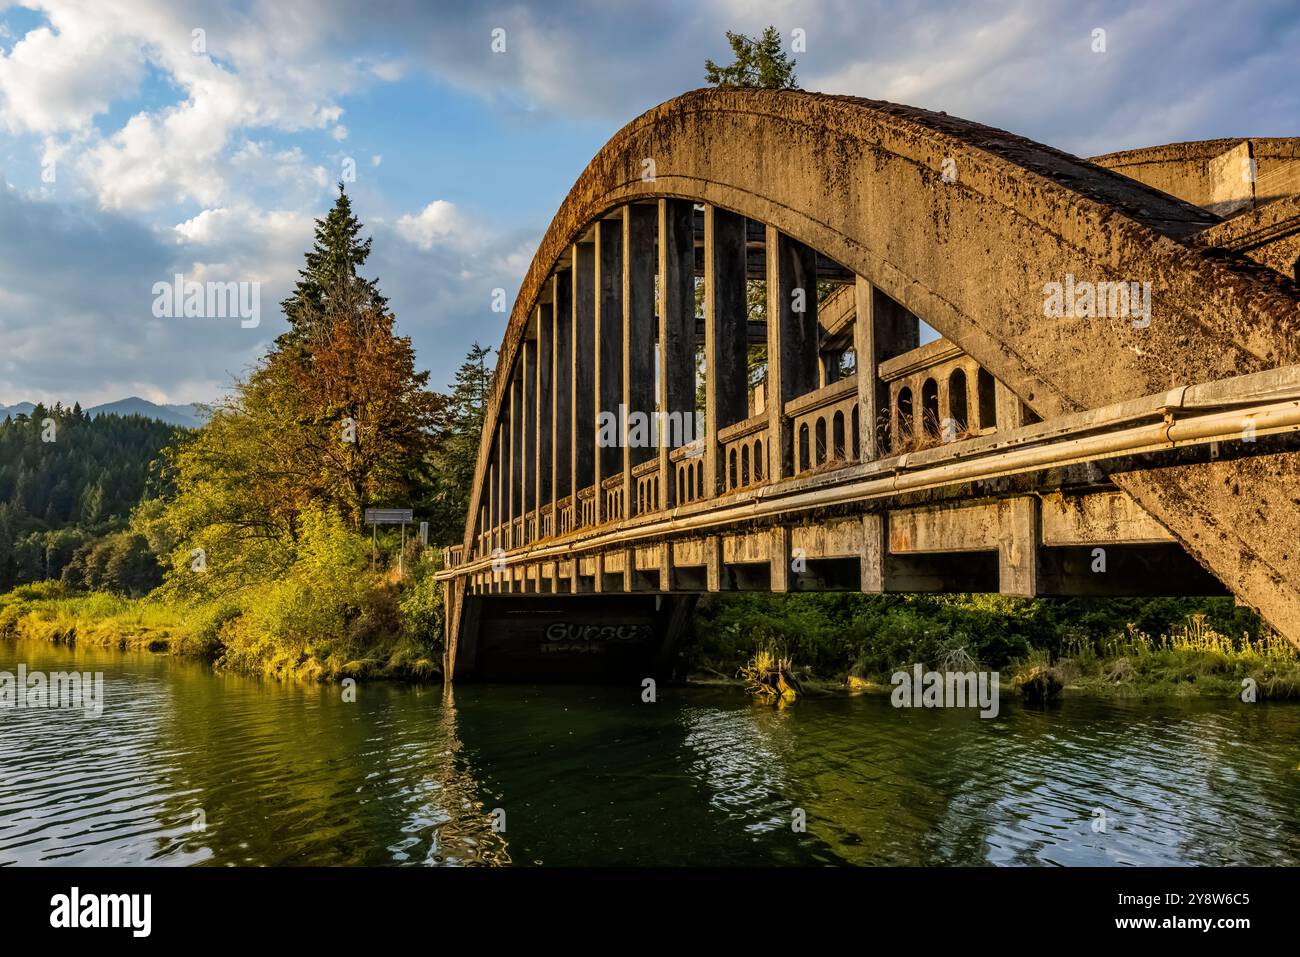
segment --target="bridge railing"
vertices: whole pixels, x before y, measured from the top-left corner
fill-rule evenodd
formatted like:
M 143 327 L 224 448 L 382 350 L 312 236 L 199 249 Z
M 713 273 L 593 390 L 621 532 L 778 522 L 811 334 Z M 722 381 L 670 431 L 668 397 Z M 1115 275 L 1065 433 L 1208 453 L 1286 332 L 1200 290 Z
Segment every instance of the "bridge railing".
M 770 448 L 768 425 L 770 420 L 765 412 L 719 431 L 718 439 L 722 446 L 725 464 L 725 491 L 729 492 L 758 485 L 765 481 L 769 471 L 767 458 Z
M 625 517 L 625 478 L 621 475 L 616 475 L 602 481 L 602 491 L 604 499 L 604 516 L 606 521 L 618 521 Z
M 657 459 L 650 459 L 633 468 L 632 473 L 635 484 L 635 514 L 644 514 L 656 512 L 662 507 L 662 501 L 660 485 L 659 463 Z
M 697 441 L 672 450 L 668 456 L 673 468 L 675 483 L 675 501 L 681 504 L 687 504 L 704 499 L 704 447 L 702 441 Z
M 881 445 L 896 454 L 992 433 L 1032 422 L 1034 418 L 1022 404 L 955 344 L 940 338 L 881 363 L 879 375 L 889 394 L 888 407 L 878 425 L 888 434 Z
M 793 430 L 794 474 L 800 474 L 817 469 L 846 464 L 857 460 L 860 445 L 857 383 L 855 379 L 843 379 L 786 403 L 785 412 L 792 422 Z
M 596 490 L 594 485 L 582 489 L 578 494 L 579 518 L 579 525 L 583 527 L 589 527 L 595 524 L 595 512 Z

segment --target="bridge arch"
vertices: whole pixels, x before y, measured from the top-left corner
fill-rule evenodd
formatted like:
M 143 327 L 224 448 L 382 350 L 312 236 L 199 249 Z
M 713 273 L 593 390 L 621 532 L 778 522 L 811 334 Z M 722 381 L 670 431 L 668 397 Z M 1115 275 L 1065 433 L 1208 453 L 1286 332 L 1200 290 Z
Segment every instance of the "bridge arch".
M 1245 259 L 1198 247 L 1191 240 L 1219 220 L 1215 215 L 1114 172 L 1011 134 L 941 114 L 880 102 L 791 91 L 707 90 L 691 92 L 644 113 L 612 138 L 581 174 L 546 232 L 522 285 L 503 340 L 472 497 L 471 519 L 489 511 L 484 481 L 492 457 L 503 453 L 498 428 L 503 420 L 528 421 L 528 398 L 509 393 L 512 369 L 537 369 L 526 332 L 547 306 L 560 309 L 556 270 L 574 264 L 583 235 L 615 233 L 614 212 L 653 200 L 684 201 L 756 221 L 801 249 L 815 250 L 856 277 L 857 316 L 899 308 L 919 317 L 978 365 L 980 386 L 996 379 L 1031 421 L 1079 413 L 1178 388 L 1293 365 L 1300 360 L 1300 299 L 1293 284 Z M 1288 502 L 1296 472 L 1289 456 L 1264 471 L 1224 462 L 1213 481 L 1204 467 L 1118 470 L 1111 477 L 1232 587 L 1300 622 L 1297 557 L 1251 543 L 1214 509 L 1196 506 L 1191 489 L 1250 472 L 1268 503 Z M 834 454 L 825 432 L 835 418 L 823 415 L 794 425 L 796 464 Z M 702 462 L 678 458 L 673 473 L 679 503 L 710 495 Z M 914 408 L 911 432 L 923 435 L 925 396 L 904 386 L 894 397 L 910 396 Z M 877 407 L 858 404 L 864 447 L 877 433 Z M 622 514 L 603 485 L 594 491 L 591 515 Z M 978 407 L 981 428 L 993 401 L 982 387 L 976 402 L 966 401 L 968 420 Z M 649 225 L 630 214 L 621 219 L 624 238 Z M 1098 292 L 1080 309 L 1070 294 L 1086 287 Z M 891 409 L 895 441 L 905 431 L 901 408 Z M 1108 315 L 1118 289 L 1131 309 Z M 469 555 L 479 533 L 471 520 L 463 548 Z M 563 296 L 591 296 L 575 279 Z M 856 342 L 858 371 L 873 366 Z M 733 460 L 739 485 L 744 462 Z
M 1294 290 L 1246 264 L 1226 262 L 1181 242 L 1219 221 L 1214 215 L 1111 171 L 1006 132 L 929 111 L 876 101 L 790 91 L 700 89 L 648 111 L 614 136 L 581 174 L 553 220 L 524 279 L 503 343 L 505 365 L 553 267 L 585 229 L 614 208 L 639 199 L 676 198 L 717 206 L 768 224 L 839 262 L 921 317 L 1021 396 L 1041 416 L 1087 408 L 1191 381 L 1199 381 L 1296 362 L 1299 312 Z M 1152 325 L 1139 330 L 1095 316 L 1045 318 L 1043 286 L 1071 275 L 1079 281 L 1152 282 Z M 1070 343 L 1090 342 L 1089 356 L 1074 356 Z M 655 178 L 643 179 L 643 159 L 654 159 Z M 943 183 L 946 158 L 954 181 Z

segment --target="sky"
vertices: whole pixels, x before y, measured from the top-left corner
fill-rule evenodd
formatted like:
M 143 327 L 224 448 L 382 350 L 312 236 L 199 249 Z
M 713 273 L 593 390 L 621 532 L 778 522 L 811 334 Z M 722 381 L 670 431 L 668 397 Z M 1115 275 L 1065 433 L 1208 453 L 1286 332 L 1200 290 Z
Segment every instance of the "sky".
M 329 0 L 0 0 L 0 404 L 34 401 L 92 404 L 137 395 L 161 403 L 214 401 L 259 358 L 284 325 L 278 304 L 291 290 L 317 218 L 327 211 L 342 178 L 374 247 L 363 274 L 377 277 L 434 388 L 445 388 L 473 341 L 498 346 L 509 313 L 493 311 L 494 290 L 505 289 L 508 307 L 549 221 L 580 172 L 610 136 L 646 109 L 704 83 L 704 59 L 729 62 L 725 30 L 755 35 L 770 23 L 805 47 L 793 55 L 801 88 L 897 101 L 981 121 L 1084 156 L 1148 145 L 1225 136 L 1297 135 L 1300 99 L 1300 3 L 1287 2 L 1030 0 L 1003 3 L 698 0 L 554 2 L 333 2 Z M 261 315 L 197 318 L 169 308 L 156 285 L 187 281 L 259 284 Z

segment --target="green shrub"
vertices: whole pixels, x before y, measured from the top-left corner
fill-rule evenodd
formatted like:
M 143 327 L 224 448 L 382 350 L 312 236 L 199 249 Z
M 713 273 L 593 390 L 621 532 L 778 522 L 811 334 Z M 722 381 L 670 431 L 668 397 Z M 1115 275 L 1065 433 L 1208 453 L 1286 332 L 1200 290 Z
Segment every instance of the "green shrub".
M 1032 650 L 1042 651 L 1052 661 L 1065 656 L 1081 664 L 1127 652 L 1119 646 L 1135 622 L 1150 624 L 1154 634 L 1172 634 L 1194 615 L 1202 615 L 1208 627 L 1253 642 L 1263 633 L 1258 617 L 1225 599 L 1027 599 L 996 595 L 878 595 L 835 593 L 781 595 L 749 593 L 708 596 L 701 601 L 695 622 L 695 643 L 687 648 L 689 664 L 731 674 L 758 649 L 775 642 L 788 651 L 796 668 L 824 676 L 849 674 L 875 680 L 917 663 L 936 666 L 941 659 L 964 655 L 988 668 L 1001 669 L 1027 658 Z
M 444 626 L 444 614 L 442 585 L 433 578 L 441 565 L 439 553 L 431 548 L 414 562 L 408 579 L 403 583 L 399 603 L 403 636 L 409 641 L 431 648 L 440 641 Z

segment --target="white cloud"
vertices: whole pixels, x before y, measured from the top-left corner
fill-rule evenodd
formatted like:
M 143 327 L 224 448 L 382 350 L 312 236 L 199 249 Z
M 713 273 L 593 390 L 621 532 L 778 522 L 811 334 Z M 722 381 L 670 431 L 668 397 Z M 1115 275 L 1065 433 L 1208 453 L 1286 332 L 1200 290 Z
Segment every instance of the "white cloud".
M 230 208 L 222 207 L 205 210 L 172 228 L 178 247 L 178 260 L 186 266 L 187 273 L 212 273 L 206 278 L 287 285 L 301 265 L 303 253 L 311 246 L 314 218 L 309 214 L 288 210 L 263 210 L 245 205 Z
M 85 127 L 95 115 L 105 112 L 113 99 L 133 94 L 144 74 L 145 58 L 135 42 L 118 31 L 104 30 L 100 19 L 76 8 L 54 10 L 50 15 L 52 27 L 38 27 L 17 41 L 7 55 L 0 53 L 0 120 L 9 131 L 46 133 Z
M 385 82 L 393 83 L 402 79 L 406 71 L 404 64 L 398 61 L 381 61 L 371 65 L 369 69 L 372 75 Z
M 337 99 L 368 76 L 329 42 L 340 38 L 343 20 L 301 16 L 294 3 L 256 4 L 243 13 L 194 1 L 175 3 L 160 0 L 42 0 L 51 25 L 30 30 L 0 61 L 0 123 L 13 132 L 65 133 L 77 140 L 79 170 L 103 208 L 145 211 L 170 203 L 189 201 L 208 206 L 229 198 L 227 150 L 240 129 L 267 129 L 289 132 L 327 128 L 339 141 L 348 135 Z M 136 94 L 148 65 L 183 92 L 178 102 L 139 111 L 118 129 L 101 137 L 89 122 L 116 102 Z M 197 23 L 205 32 L 206 50 L 195 54 L 190 33 Z
M 204 210 L 194 217 L 173 227 L 181 241 L 192 242 L 205 242 L 211 240 L 220 228 L 220 221 L 229 217 L 229 210 L 222 208 Z
M 454 205 L 447 200 L 434 200 L 417 214 L 406 214 L 400 217 L 395 224 L 398 235 L 423 250 L 431 250 L 436 240 L 451 237 L 463 242 L 472 238 L 472 232 Z

